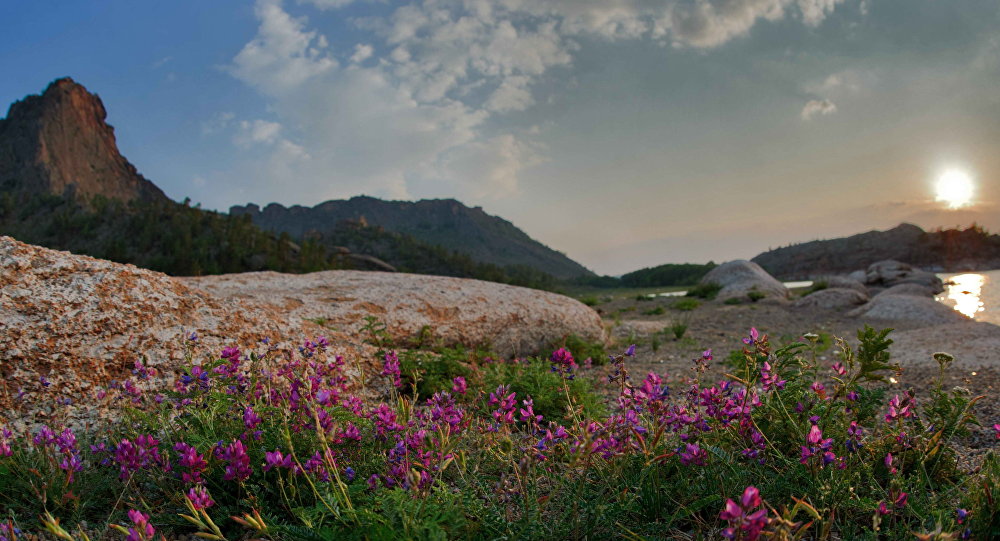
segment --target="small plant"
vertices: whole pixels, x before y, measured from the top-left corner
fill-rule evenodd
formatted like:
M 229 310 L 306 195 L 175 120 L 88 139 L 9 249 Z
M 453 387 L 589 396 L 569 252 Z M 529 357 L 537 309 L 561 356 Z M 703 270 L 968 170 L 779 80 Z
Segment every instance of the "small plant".
M 765 293 L 755 290 L 749 290 L 747 296 L 751 302 L 756 302 L 766 297 Z
M 731 297 L 726 299 L 722 302 L 726 305 L 738 305 L 742 303 L 741 299 L 737 297 Z
M 592 307 L 596 306 L 600 304 L 600 300 L 594 296 L 585 296 L 580 299 L 580 302 L 588 306 Z
M 666 311 L 663 306 L 657 306 L 657 307 L 644 311 L 643 310 L 643 314 L 648 316 L 653 315 L 663 315 Z
M 829 287 L 829 283 L 824 280 L 818 280 L 813 282 L 813 283 L 805 293 L 803 293 L 803 297 L 816 292 L 827 289 Z
M 694 298 L 682 298 L 675 301 L 671 304 L 671 308 L 681 311 L 692 311 L 699 307 L 701 303 L 698 299 Z
M 696 297 L 708 300 L 714 299 L 722 289 L 722 285 L 717 283 L 712 283 L 710 282 L 696 285 L 687 291 L 686 296 L 691 297 Z
M 675 340 L 681 340 L 684 336 L 689 326 L 687 322 L 682 320 L 677 320 L 665 329 L 672 334 Z
M 649 302 L 654 300 L 654 297 L 650 295 L 643 294 L 640 294 L 636 295 L 635 300 L 641 302 Z

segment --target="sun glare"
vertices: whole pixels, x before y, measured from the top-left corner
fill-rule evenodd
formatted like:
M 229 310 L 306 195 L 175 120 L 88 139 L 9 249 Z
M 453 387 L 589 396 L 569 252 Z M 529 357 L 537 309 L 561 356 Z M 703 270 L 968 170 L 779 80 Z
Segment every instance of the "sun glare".
M 953 169 L 945 172 L 939 177 L 935 185 L 936 201 L 940 201 L 946 203 L 948 208 L 957 209 L 971 204 L 974 191 L 974 184 L 970 175 L 962 170 Z

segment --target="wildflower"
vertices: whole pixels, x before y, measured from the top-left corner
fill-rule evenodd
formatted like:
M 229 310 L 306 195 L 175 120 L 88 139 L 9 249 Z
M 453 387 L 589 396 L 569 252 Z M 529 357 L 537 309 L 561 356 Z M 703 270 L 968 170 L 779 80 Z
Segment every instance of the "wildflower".
M 993 426 L 994 432 L 995 430 L 996 439 L 1000 440 L 1000 423 L 996 424 L 994 424 Z
M 137 510 L 132 509 L 128 511 L 128 517 L 133 522 L 133 526 L 127 529 L 128 536 L 126 537 L 126 541 L 152 541 L 155 534 L 155 529 L 149 522 L 149 515 L 144 514 Z
M 201 474 L 208 469 L 208 464 L 204 457 L 197 452 L 196 448 L 184 442 L 179 442 L 174 445 L 174 450 L 178 452 L 180 456 L 179 465 L 187 469 L 187 472 L 182 473 L 182 480 L 186 483 L 202 483 Z
M 825 400 L 826 396 L 825 387 L 821 382 L 815 381 L 810 385 L 810 389 L 817 394 L 818 398 Z
M 246 452 L 243 442 L 239 440 L 235 440 L 227 446 L 217 445 L 216 450 L 216 456 L 220 459 L 228 463 L 225 468 L 224 480 L 230 480 L 243 481 L 249 478 L 252 473 L 250 463 L 250 459 Z
M 49 387 L 52 383 L 44 376 L 40 376 L 40 381 L 41 385 L 45 388 Z
M 752 345 L 758 342 L 759 338 L 759 332 L 755 327 L 751 327 L 749 334 L 749 336 L 742 339 L 743 343 L 747 345 Z
M 891 453 L 888 453 L 884 459 L 884 463 L 890 474 L 894 474 L 897 473 L 897 469 L 893 465 L 893 457 Z
M 199 485 L 190 489 L 186 496 L 191 503 L 195 510 L 199 510 L 208 509 L 216 503 L 211 498 L 207 490 L 204 486 Z
M 756 511 L 752 510 L 763 505 L 757 487 L 747 486 L 743 493 L 739 505 L 731 499 L 727 499 L 723 510 L 720 514 L 720 518 L 729 522 L 730 526 L 722 531 L 722 535 L 729 539 L 734 539 L 741 530 L 743 534 L 742 538 L 751 541 L 757 540 L 769 521 L 766 508 L 762 508 Z
M 956 514 L 957 522 L 959 525 L 963 524 L 968 515 L 968 511 L 962 508 L 956 509 Z
M 519 410 L 521 421 L 532 423 L 537 423 L 542 421 L 543 417 L 542 415 L 537 415 L 533 410 L 533 400 L 529 397 L 521 402 L 524 407 Z
M 193 331 L 188 334 L 187 339 L 188 341 L 195 342 L 198 340 L 198 336 L 196 332 L 194 331 Z
M 848 438 L 846 444 L 848 451 L 852 453 L 858 451 L 862 445 L 860 440 L 863 436 L 863 428 L 858 425 L 856 421 L 852 421 L 848 428 Z
M 258 426 L 262 421 L 262 420 L 253 410 L 251 406 L 246 406 L 245 410 L 244 408 L 243 418 L 245 426 L 248 430 L 252 430 Z
M 565 348 L 559 348 L 552 353 L 550 357 L 551 365 L 551 371 L 557 373 L 563 374 L 569 379 L 573 378 L 572 372 L 578 367 L 570 351 Z
M 12 456 L 13 452 L 10 446 L 11 440 L 13 435 L 11 431 L 5 427 L 0 430 L 0 457 L 8 457 Z
M 707 457 L 707 452 L 698 445 L 687 443 L 685 445 L 685 449 L 680 455 L 680 462 L 685 466 L 693 464 L 701 466 L 705 466 L 705 460 Z
M 627 356 L 631 357 L 635 355 L 636 345 L 637 344 L 631 344 L 626 350 L 624 354 L 626 356 Z
M 772 373 L 772 366 L 766 361 L 762 364 L 761 375 L 761 381 L 764 391 L 783 390 L 787 381 L 782 379 L 777 375 Z
M 393 385 L 397 388 L 401 386 L 400 367 L 398 357 L 395 351 L 389 351 L 384 356 L 383 370 L 379 375 L 386 376 L 391 376 L 393 379 Z
M 880 501 L 877 508 L 877 513 L 880 515 L 884 516 L 890 514 L 890 510 L 887 507 L 885 501 Z
M 901 508 L 905 507 L 907 503 L 908 495 L 906 492 L 900 492 L 893 497 L 894 504 L 897 508 Z M 892 493 L 889 494 L 892 495 Z
M 376 474 L 372 474 L 366 482 L 367 485 L 370 490 L 374 490 L 378 487 L 379 476 Z
M 841 377 L 845 376 L 847 372 L 842 363 L 838 361 L 838 362 L 833 364 L 831 368 L 837 375 Z
M 853 391 L 848 392 L 846 396 L 847 399 L 852 402 L 857 401 L 859 398 L 859 394 L 855 391 L 851 390 Z
M 291 469 L 295 466 L 291 455 L 286 456 L 279 450 L 277 449 L 272 452 L 265 452 L 265 459 L 266 461 L 263 470 L 268 471 L 276 467 Z
M 464 377 L 458 376 L 453 379 L 453 383 L 452 390 L 454 393 L 464 395 L 467 391 L 467 383 Z
M 349 466 L 345 468 L 344 472 L 345 478 L 348 482 L 352 482 L 356 476 L 356 472 L 355 471 L 352 467 Z

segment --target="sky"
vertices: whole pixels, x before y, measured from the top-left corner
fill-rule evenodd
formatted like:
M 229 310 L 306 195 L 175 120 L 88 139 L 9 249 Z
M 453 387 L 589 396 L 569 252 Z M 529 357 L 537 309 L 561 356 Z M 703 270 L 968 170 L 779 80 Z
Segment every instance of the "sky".
M 980 225 L 1000 230 L 1000 2 L 993 0 L 435 0 L 396 2 L 372 0 L 234 0 L 165 2 L 34 0 L 0 7 L 0 104 L 41 92 L 50 81 L 68 75 L 102 97 L 123 154 L 171 197 L 222 211 L 247 202 L 309 205 L 363 194 L 390 199 L 453 198 L 509 220 L 533 237 L 604 275 L 665 263 L 719 261 L 751 257 L 772 247 L 895 226 L 904 220 L 926 228 Z M 972 182 L 972 197 L 960 209 L 938 200 L 935 184 L 946 173 Z

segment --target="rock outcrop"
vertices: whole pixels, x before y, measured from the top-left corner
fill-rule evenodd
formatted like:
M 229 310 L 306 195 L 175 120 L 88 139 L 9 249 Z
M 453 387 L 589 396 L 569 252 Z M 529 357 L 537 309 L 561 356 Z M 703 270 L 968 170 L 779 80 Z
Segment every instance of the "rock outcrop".
M 722 286 L 717 297 L 722 300 L 733 298 L 747 298 L 753 291 L 764 296 L 764 298 L 777 299 L 787 299 L 789 293 L 787 288 L 780 282 L 771 276 L 757 264 L 746 260 L 734 260 L 722 264 L 708 272 L 701 280 L 700 284 L 716 284 Z
M 188 284 L 224 298 L 284 307 L 291 319 L 321 321 L 327 326 L 354 333 L 363 328 L 365 316 L 373 315 L 386 324 L 388 332 L 399 340 L 413 339 L 426 329 L 433 341 L 445 344 L 488 345 L 498 353 L 508 356 L 532 354 L 573 334 L 590 341 L 603 341 L 605 337 L 602 321 L 594 310 L 573 299 L 557 294 L 496 283 L 450 277 L 353 271 L 324 271 L 300 275 L 291 275 L 268 272 L 235 274 L 181 279 Z
M 428 325 L 430 342 L 491 344 L 503 354 L 532 353 L 573 333 L 591 341 L 604 339 L 602 322 L 593 310 L 574 300 L 555 294 L 475 280 L 376 272 L 332 271 L 301 275 L 288 275 L 269 272 L 181 279 L 136 267 L 47 249 L 0 237 L 0 424 L 13 421 L 21 425 L 48 422 L 57 415 L 77 424 L 100 417 L 103 410 L 97 392 L 130 374 L 136 360 L 141 358 L 168 381 L 184 367 L 192 347 L 196 359 L 218 354 L 227 346 L 293 349 L 305 340 L 325 335 L 332 351 L 345 357 L 350 365 L 375 363 L 374 351 L 357 332 L 370 314 L 386 322 L 396 337 L 409 337 Z M 192 331 L 199 337 L 195 343 L 186 338 Z
M 928 297 L 909 295 L 877 295 L 867 303 L 849 314 L 854 317 L 885 322 L 895 322 L 913 326 L 925 326 L 950 324 L 970 321 L 968 318 L 951 308 Z
M 948 271 L 966 271 L 980 269 L 994 269 L 1000 267 L 1000 235 L 990 234 L 976 225 L 961 229 L 926 231 L 915 225 L 905 223 L 886 231 L 872 231 L 842 238 L 807 242 L 770 250 L 752 259 L 773 275 L 784 280 L 811 279 L 824 274 L 842 274 L 865 268 L 876 262 L 889 259 L 907 262 L 916 267 L 937 272 Z
M 902 283 L 888 288 L 877 293 L 876 296 L 897 295 L 906 295 L 922 297 L 934 297 L 935 293 L 930 287 L 915 283 Z
M 806 296 L 796 300 L 794 304 L 797 307 L 805 307 L 818 308 L 828 310 L 837 310 L 851 307 L 852 308 L 866 303 L 869 299 L 867 294 L 860 292 L 855 289 L 841 288 L 829 288 L 814 292 Z
M 128 375 L 137 359 L 143 358 L 167 380 L 185 365 L 186 348 L 195 347 L 195 356 L 216 355 L 226 346 L 252 346 L 267 337 L 275 346 L 288 347 L 321 334 L 327 336 L 339 353 L 355 359 L 368 358 L 371 352 L 359 339 L 325 329 L 309 321 L 288 317 L 279 307 L 221 299 L 161 273 L 21 243 L 9 237 L 0 237 L 0 377 L 4 383 L 0 393 L 0 409 L 12 413 L 24 422 L 45 422 L 54 412 L 57 397 L 72 399 L 72 418 L 95 418 L 96 393 L 111 381 Z M 195 343 L 185 339 L 191 331 L 198 335 Z M 41 385 L 43 376 L 50 385 Z
M 909 264 L 893 260 L 885 260 L 874 263 L 867 268 L 865 283 L 870 286 L 889 288 L 903 284 L 915 284 L 923 286 L 931 290 L 933 295 L 944 291 L 942 280 L 933 273 L 918 269 Z
M 113 128 L 106 123 L 106 111 L 101 99 L 68 77 L 52 82 L 41 95 L 32 95 L 11 105 L 5 119 L 0 120 L 0 190 L 24 194 L 48 193 L 58 195 L 74 194 L 86 201 L 94 195 L 125 201 L 139 200 L 154 201 L 167 201 L 161 190 L 145 178 L 118 151 Z

